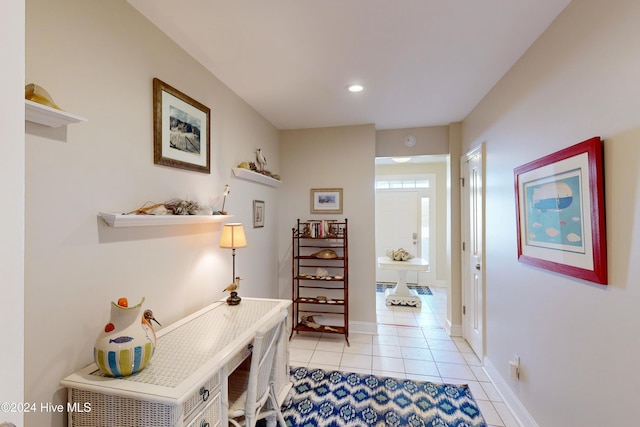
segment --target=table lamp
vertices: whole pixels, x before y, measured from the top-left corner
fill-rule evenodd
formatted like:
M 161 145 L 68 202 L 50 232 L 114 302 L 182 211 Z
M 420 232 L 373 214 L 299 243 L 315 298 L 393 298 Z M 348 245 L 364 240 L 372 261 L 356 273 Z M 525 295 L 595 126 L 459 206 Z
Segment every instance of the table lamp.
M 231 291 L 230 297 L 227 300 L 227 304 L 232 305 L 238 305 L 242 299 L 238 295 L 237 290 L 239 286 L 240 278 L 236 277 L 235 262 L 235 258 L 236 248 L 246 247 L 247 244 L 244 230 L 241 223 L 229 223 L 224 225 L 219 246 L 222 248 L 232 249 L 233 269 L 232 283 L 224 289 Z

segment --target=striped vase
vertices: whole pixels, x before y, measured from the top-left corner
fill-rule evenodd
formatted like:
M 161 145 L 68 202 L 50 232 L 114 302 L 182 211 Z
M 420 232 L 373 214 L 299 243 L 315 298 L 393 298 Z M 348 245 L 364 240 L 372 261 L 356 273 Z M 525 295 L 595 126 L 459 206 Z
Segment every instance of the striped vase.
M 153 329 L 142 315 L 142 306 L 144 297 L 141 302 L 135 306 L 129 308 L 112 301 L 110 319 L 95 341 L 94 350 L 94 359 L 101 371 L 110 376 L 117 377 L 124 377 L 135 373 L 141 370 L 147 365 L 154 353 L 156 344 L 156 337 Z

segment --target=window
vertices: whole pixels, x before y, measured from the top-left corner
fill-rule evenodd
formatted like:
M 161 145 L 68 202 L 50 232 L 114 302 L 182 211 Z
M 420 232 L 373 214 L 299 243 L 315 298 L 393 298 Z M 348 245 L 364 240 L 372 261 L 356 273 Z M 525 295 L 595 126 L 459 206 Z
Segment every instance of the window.
M 391 190 L 404 189 L 426 189 L 430 188 L 430 184 L 429 179 L 422 178 L 402 177 L 378 176 L 376 180 L 376 189 L 382 190 L 387 189 Z

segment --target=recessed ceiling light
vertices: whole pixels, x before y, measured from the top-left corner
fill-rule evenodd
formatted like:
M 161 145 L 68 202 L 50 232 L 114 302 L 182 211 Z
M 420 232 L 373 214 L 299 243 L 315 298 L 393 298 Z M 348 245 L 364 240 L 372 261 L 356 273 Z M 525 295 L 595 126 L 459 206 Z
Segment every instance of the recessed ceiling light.
M 363 86 L 359 84 L 351 84 L 346 87 L 348 91 L 355 93 L 360 92 L 361 92 L 364 90 L 364 86 Z

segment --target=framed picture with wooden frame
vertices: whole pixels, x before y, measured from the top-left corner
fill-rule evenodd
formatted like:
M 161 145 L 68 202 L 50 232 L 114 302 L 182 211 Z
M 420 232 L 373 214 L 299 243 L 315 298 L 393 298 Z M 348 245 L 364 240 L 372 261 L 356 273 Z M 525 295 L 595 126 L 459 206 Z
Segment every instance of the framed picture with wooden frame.
M 341 214 L 343 210 L 343 192 L 342 188 L 316 188 L 310 190 L 310 209 L 311 213 Z
M 607 285 L 607 267 L 604 200 L 603 147 L 600 137 L 595 137 L 528 163 L 514 169 L 514 174 L 516 201 L 518 260 L 523 263 L 600 284 Z
M 194 99 L 154 77 L 153 82 L 154 125 L 154 163 L 166 166 L 205 173 L 210 173 L 211 156 L 210 151 L 210 109 Z
M 260 200 L 253 200 L 253 228 L 259 228 L 264 227 L 265 221 L 265 202 Z

